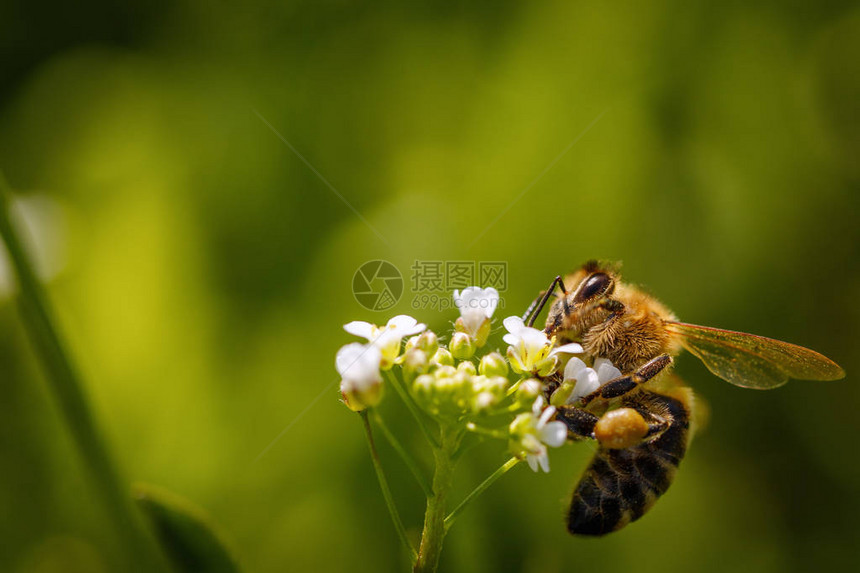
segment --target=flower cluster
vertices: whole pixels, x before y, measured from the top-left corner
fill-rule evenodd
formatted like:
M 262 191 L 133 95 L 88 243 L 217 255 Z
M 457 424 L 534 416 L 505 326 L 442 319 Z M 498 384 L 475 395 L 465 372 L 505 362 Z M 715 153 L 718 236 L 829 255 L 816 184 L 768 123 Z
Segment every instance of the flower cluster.
M 531 469 L 535 471 L 541 469 L 545 472 L 549 472 L 549 466 L 547 446 L 559 447 L 565 442 L 567 435 L 567 429 L 563 422 L 555 421 L 549 421 L 555 413 L 556 408 L 552 406 L 543 409 L 543 396 L 536 398 L 531 412 L 519 414 L 510 425 L 511 449 L 516 452 L 520 451 L 524 453 Z
M 426 325 L 418 323 L 414 318 L 404 315 L 400 315 L 393 318 L 382 328 L 367 322 L 353 321 L 343 327 L 349 333 L 367 339 L 367 344 L 352 343 L 341 348 L 336 355 L 336 368 L 342 378 L 341 391 L 344 402 L 351 410 L 358 411 L 374 406 L 382 399 L 383 391 L 380 371 L 392 368 L 400 353 L 402 338 L 425 331 Z
M 378 405 L 383 398 L 386 385 L 398 385 L 402 395 L 441 425 L 471 431 L 480 435 L 506 440 L 512 453 L 527 462 L 534 471 L 549 471 L 548 448 L 560 447 L 567 439 L 567 428 L 563 422 L 554 420 L 557 407 L 573 403 L 620 373 L 607 361 L 598 359 L 589 367 L 581 357 L 584 348 L 575 343 L 559 345 L 542 331 L 528 326 L 518 317 L 505 317 L 503 324 L 506 331 L 503 340 L 508 345 L 504 354 L 492 349 L 478 356 L 478 350 L 486 347 L 492 330 L 493 315 L 499 303 L 499 293 L 493 288 L 470 287 L 454 293 L 454 301 L 460 313 L 447 344 L 415 319 L 405 315 L 396 316 L 383 326 L 357 321 L 346 324 L 344 328 L 348 333 L 366 339 L 367 343 L 349 343 L 337 352 L 336 367 L 342 378 L 341 391 L 343 401 L 351 410 L 360 411 Z M 552 395 L 548 397 L 543 380 L 561 370 L 564 379 Z

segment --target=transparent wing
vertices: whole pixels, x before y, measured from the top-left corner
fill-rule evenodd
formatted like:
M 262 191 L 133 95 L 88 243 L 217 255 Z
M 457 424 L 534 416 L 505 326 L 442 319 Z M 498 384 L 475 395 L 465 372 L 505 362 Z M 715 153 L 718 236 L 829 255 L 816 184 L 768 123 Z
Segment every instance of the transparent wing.
M 764 389 L 774 388 L 785 384 L 790 378 L 806 380 L 834 380 L 844 377 L 845 373 L 837 364 L 819 353 L 800 346 L 756 335 L 677 322 L 665 322 L 667 330 L 678 338 L 683 347 L 699 358 L 713 374 L 735 385 L 747 388 Z

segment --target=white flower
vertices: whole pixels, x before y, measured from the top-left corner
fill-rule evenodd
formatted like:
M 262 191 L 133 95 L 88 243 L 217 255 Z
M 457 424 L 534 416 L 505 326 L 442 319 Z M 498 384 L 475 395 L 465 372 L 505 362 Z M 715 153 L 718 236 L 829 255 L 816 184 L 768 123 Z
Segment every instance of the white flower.
M 561 421 L 549 421 L 555 413 L 556 408 L 552 406 L 544 408 L 544 401 L 542 396 L 536 399 L 532 408 L 532 412 L 518 415 L 510 427 L 513 449 L 520 455 L 524 454 L 531 469 L 536 472 L 540 469 L 546 472 L 550 471 L 547 446 L 554 447 L 559 447 L 564 444 L 567 436 L 567 426 Z
M 382 369 L 390 369 L 400 352 L 401 342 L 403 338 L 421 333 L 426 329 L 426 325 L 407 315 L 399 315 L 390 319 L 384 327 L 380 327 L 365 321 L 354 321 L 344 325 L 344 329 L 349 333 L 366 339 L 380 350 L 382 355 Z
M 508 332 L 503 339 L 509 346 L 507 355 L 514 371 L 518 373 L 527 373 L 540 376 L 546 376 L 552 373 L 558 365 L 557 353 L 579 353 L 583 352 L 581 345 L 574 343 L 566 344 L 556 348 L 552 348 L 555 339 L 549 339 L 543 331 L 525 325 L 522 319 L 514 316 L 504 319 L 503 323 Z
M 485 344 L 490 331 L 490 322 L 493 314 L 498 306 L 499 300 L 499 293 L 495 288 L 489 287 L 485 289 L 475 286 L 467 287 L 462 293 L 456 289 L 453 294 L 454 301 L 461 314 L 456 323 L 457 329 L 467 334 L 476 341 L 476 345 L 480 347 Z
M 576 381 L 571 394 L 566 400 L 568 404 L 576 402 L 581 398 L 593 392 L 609 381 L 623 375 L 609 360 L 602 358 L 595 359 L 593 367 L 587 367 L 585 363 L 576 357 L 572 357 L 567 364 L 564 371 L 564 380 L 559 390 L 564 387 L 569 388 L 573 381 Z
M 341 348 L 336 354 L 336 368 L 342 378 L 340 389 L 346 405 L 356 412 L 377 404 L 382 396 L 382 378 L 380 372 L 382 356 L 379 348 L 371 344 L 365 345 L 357 343 L 351 343 Z

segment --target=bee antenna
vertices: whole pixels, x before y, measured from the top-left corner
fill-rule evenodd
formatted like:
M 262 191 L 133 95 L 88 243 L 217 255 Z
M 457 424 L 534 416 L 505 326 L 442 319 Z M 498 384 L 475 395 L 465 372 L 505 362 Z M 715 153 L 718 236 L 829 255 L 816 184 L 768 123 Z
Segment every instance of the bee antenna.
M 560 275 L 555 277 L 549 287 L 540 299 L 535 302 L 527 311 L 524 317 L 527 326 L 531 327 L 551 296 L 552 296 L 556 286 L 560 287 L 563 293 L 566 293 L 562 277 Z

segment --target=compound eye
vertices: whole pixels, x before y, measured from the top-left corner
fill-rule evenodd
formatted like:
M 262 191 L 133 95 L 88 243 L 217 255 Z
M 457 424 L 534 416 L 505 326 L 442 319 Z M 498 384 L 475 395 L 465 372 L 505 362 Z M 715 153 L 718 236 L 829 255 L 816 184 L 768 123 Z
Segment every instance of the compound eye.
M 579 302 L 587 300 L 599 294 L 605 293 L 610 287 L 612 280 L 606 273 L 594 273 L 588 278 L 586 280 L 575 296 L 575 302 Z

